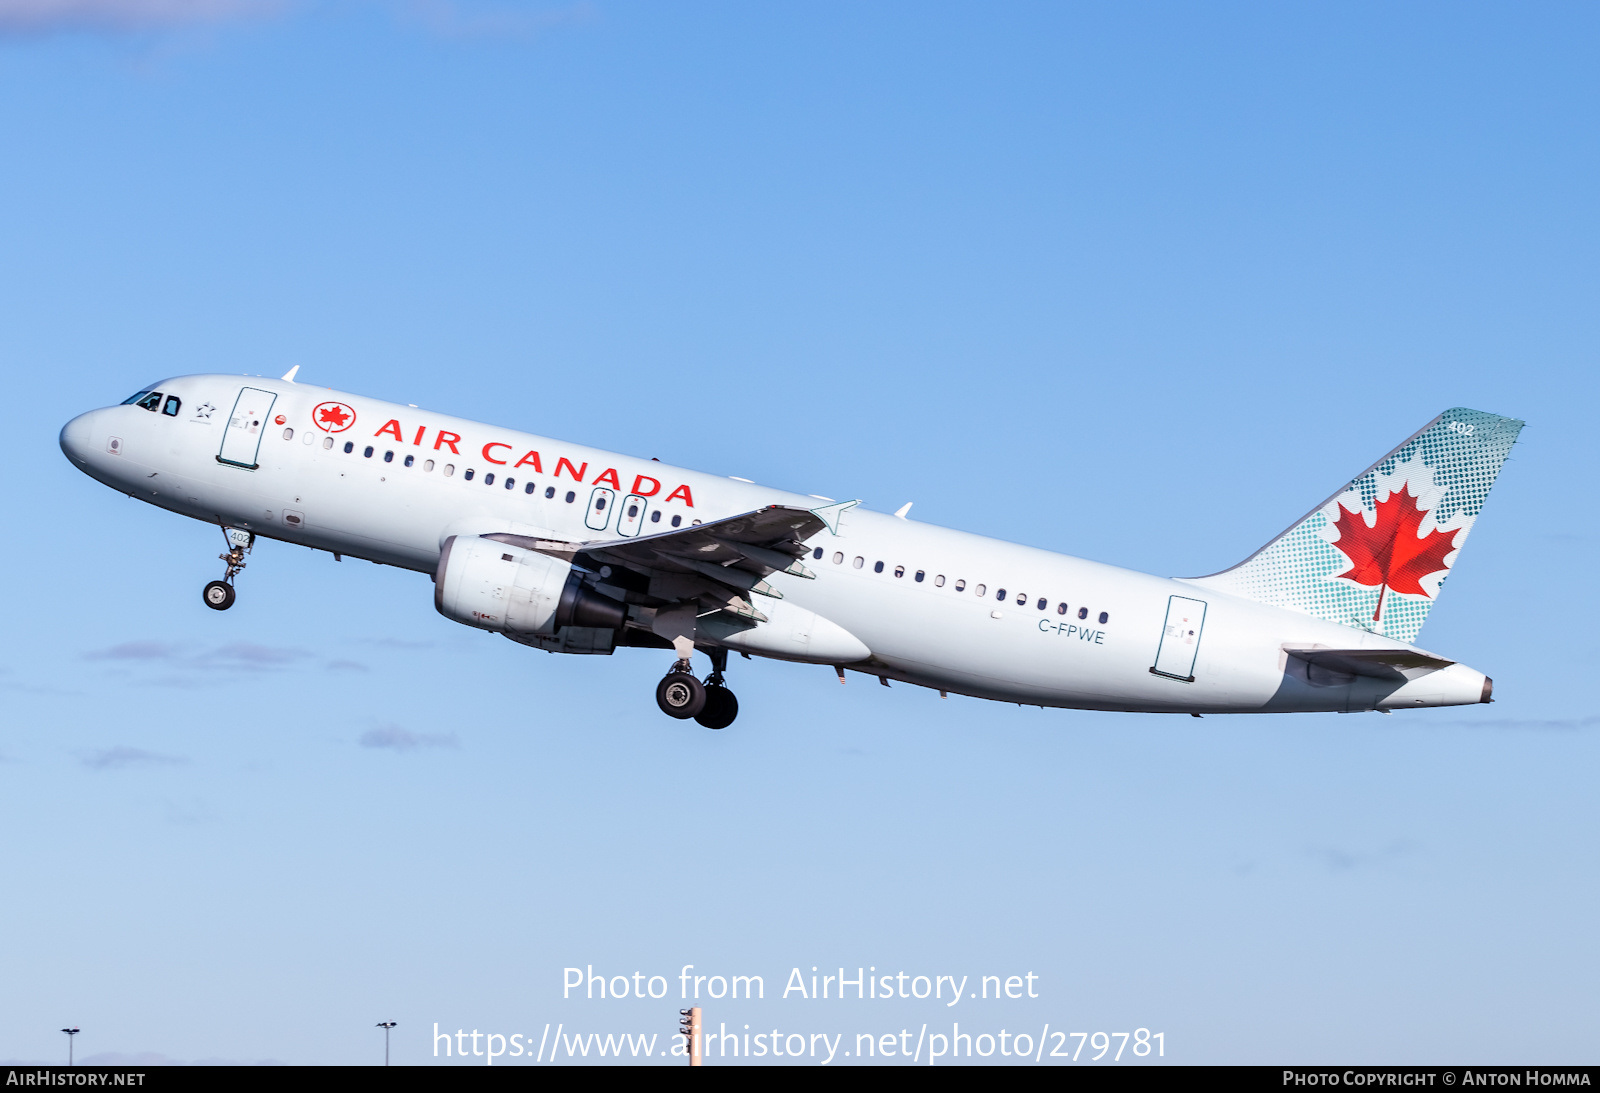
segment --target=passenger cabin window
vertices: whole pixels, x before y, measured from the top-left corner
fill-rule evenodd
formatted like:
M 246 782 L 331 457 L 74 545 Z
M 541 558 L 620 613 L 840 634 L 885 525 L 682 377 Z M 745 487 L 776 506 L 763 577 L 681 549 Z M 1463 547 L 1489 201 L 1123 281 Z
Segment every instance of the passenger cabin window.
M 844 560 L 844 556 L 842 552 L 835 552 L 832 558 L 833 564 L 837 565 L 842 564 Z
M 475 469 L 469 468 L 464 471 L 464 478 L 466 481 L 470 481 L 474 478 Z
M 824 555 L 824 550 L 822 547 L 818 547 L 813 550 L 812 555 L 815 560 L 821 560 Z
M 414 455 L 408 454 L 404 460 L 404 466 L 408 468 L 412 467 L 415 463 L 415 459 Z
M 322 444 L 323 450 L 331 450 L 335 443 L 333 437 L 325 437 Z
M 1108 623 L 1109 616 L 1107 612 L 1102 611 L 1098 616 L 1098 620 L 1100 624 L 1104 624 Z
M 650 513 L 650 518 L 651 522 L 660 522 L 662 514 L 657 510 Z
M 283 429 L 283 439 L 287 441 L 293 439 L 293 429 L 291 427 Z
M 671 520 L 671 526 L 676 527 L 681 526 L 682 520 L 682 515 L 674 515 Z
M 884 564 L 881 560 L 876 562 L 873 567 L 873 571 L 876 573 L 882 573 L 884 570 Z
M 1058 615 L 1066 615 L 1069 609 L 1067 603 L 1063 602 L 1058 605 Z
M 1078 612 L 1078 617 L 1080 620 L 1088 618 L 1088 611 L 1087 607 L 1081 607 Z
M 941 574 L 935 576 L 934 583 L 936 587 L 943 587 L 945 583 L 945 576 Z
M 162 396 L 160 392 L 150 392 L 137 400 L 134 404 L 140 407 L 153 412 L 157 411 L 162 400 Z
M 349 454 L 353 452 L 354 448 L 353 442 L 347 441 L 343 447 L 344 454 Z
M 1018 606 L 1025 606 L 1028 598 L 1025 593 L 1019 593 L 1017 596 L 1016 602 Z
M 986 586 L 983 584 L 977 584 L 974 589 L 975 595 L 981 598 L 986 595 Z
M 176 396 L 168 396 L 163 407 L 163 413 L 169 416 L 177 416 L 181 408 L 181 400 Z M 286 439 L 291 439 L 293 434 L 292 428 L 287 431 Z
M 390 450 L 385 452 L 384 457 L 384 462 L 388 463 L 392 463 L 394 456 L 394 452 Z
M 955 591 L 960 592 L 964 591 L 966 587 L 966 583 L 964 579 L 958 579 L 953 586 Z
M 525 486 L 524 493 L 531 496 L 536 490 L 536 483 L 530 481 Z
M 853 567 L 859 570 L 864 566 L 864 557 L 858 556 L 853 559 Z
M 925 571 L 920 570 L 915 573 L 915 581 L 920 583 L 924 581 L 925 577 Z
M 576 495 L 574 491 L 567 491 L 564 498 L 565 503 L 574 503 Z
M 1003 587 L 997 590 L 997 601 L 1003 601 L 1006 599 L 1006 591 Z
M 424 461 L 423 468 L 425 473 L 430 472 L 435 468 L 435 461 L 431 460 Z
M 495 477 L 494 473 L 490 472 L 485 474 L 484 480 L 485 484 L 490 486 L 494 485 Z
M 547 487 L 544 493 L 544 498 L 549 499 L 554 498 L 556 491 L 554 487 Z
M 373 446 L 366 446 L 363 452 L 364 458 L 371 458 L 373 455 L 375 450 Z
M 442 472 L 445 477 L 449 477 L 453 475 L 455 469 L 453 464 L 445 464 L 443 467 Z
M 511 477 L 507 477 L 504 483 L 504 488 L 507 490 L 513 490 L 515 486 L 515 479 Z
M 897 578 L 903 578 L 906 571 L 904 566 L 902 565 L 896 567 L 894 571 L 894 576 Z
M 1045 598 L 1041 597 L 1037 603 L 1037 609 L 1041 611 L 1046 610 L 1049 601 Z

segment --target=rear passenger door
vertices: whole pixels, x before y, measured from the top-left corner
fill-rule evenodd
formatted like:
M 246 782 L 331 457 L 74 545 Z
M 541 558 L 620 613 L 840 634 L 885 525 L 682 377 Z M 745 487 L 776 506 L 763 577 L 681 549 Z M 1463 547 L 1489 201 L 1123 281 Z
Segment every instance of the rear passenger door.
M 1169 597 L 1168 610 L 1152 673 L 1188 682 L 1194 682 L 1194 668 L 1207 610 L 1207 602 L 1187 597 L 1173 595 Z

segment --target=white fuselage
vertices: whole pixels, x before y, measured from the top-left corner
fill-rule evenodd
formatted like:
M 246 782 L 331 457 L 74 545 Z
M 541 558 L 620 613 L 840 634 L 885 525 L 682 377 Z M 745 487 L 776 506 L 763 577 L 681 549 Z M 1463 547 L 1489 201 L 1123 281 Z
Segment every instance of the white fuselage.
M 258 535 L 431 574 L 447 537 L 505 532 L 567 542 L 608 541 L 731 516 L 775 504 L 816 510 L 829 501 L 372 399 L 280 380 L 202 374 L 172 379 L 151 388 L 182 401 L 176 415 L 126 404 L 85 413 L 62 429 L 61 447 L 81 470 L 117 490 L 186 516 Z M 1361 676 L 1319 680 L 1284 648 L 1409 648 L 1387 638 L 1173 580 L 852 507 L 809 542 L 814 581 L 777 573 L 768 578 L 789 604 L 820 616 L 857 638 L 871 654 L 844 667 L 960 694 L 1043 706 L 1169 712 L 1347 711 L 1474 703 L 1486 696 L 1486 677 L 1458 663 L 1396 682 Z M 1174 596 L 1204 602 L 1203 630 L 1196 634 L 1189 679 L 1153 673 Z M 258 442 L 253 467 L 218 460 L 243 388 L 269 406 L 253 435 L 242 425 L 229 443 Z M 627 496 L 638 510 L 621 531 Z

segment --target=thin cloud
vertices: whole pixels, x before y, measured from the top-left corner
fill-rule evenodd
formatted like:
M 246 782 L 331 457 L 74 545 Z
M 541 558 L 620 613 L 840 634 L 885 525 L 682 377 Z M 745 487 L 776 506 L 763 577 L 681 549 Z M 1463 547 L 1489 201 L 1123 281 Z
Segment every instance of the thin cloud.
M 150 640 L 126 642 L 86 654 L 89 660 L 115 660 L 154 661 L 171 660 L 178 656 L 178 647 L 168 643 Z
M 1413 854 L 1417 848 L 1410 841 L 1398 840 L 1375 852 L 1360 852 L 1332 846 L 1313 846 L 1306 849 L 1306 855 L 1326 866 L 1331 872 L 1341 873 L 1377 865 Z
M 126 746 L 117 746 L 89 754 L 80 759 L 84 766 L 97 770 L 117 770 L 145 766 L 182 765 L 187 760 Z
M 34 34 L 61 31 L 125 32 L 204 24 L 275 14 L 287 6 L 282 0 L 0 0 L 0 34 Z
M 1441 723 L 1450 727 L 1556 731 L 1575 731 L 1600 725 L 1600 715 L 1587 717 L 1564 719 L 1529 719 L 1511 718 L 1456 721 Z
M 440 747 L 457 748 L 458 744 L 454 734 L 445 735 L 423 734 L 414 733 L 397 725 L 386 725 L 369 730 L 360 737 L 359 743 L 361 747 L 385 749 L 401 752 L 410 751 L 420 747 Z
M 368 666 L 360 662 L 343 659 L 330 660 L 326 666 L 328 670 L 339 671 L 369 671 Z
M 238 668 L 255 669 L 281 667 L 305 658 L 310 655 L 303 651 L 291 648 L 266 646 L 245 642 L 238 642 L 225 645 L 207 655 L 208 659 Z
M 284 667 L 310 657 L 311 653 L 295 648 L 270 646 L 246 642 L 229 643 L 208 651 L 192 652 L 179 645 L 155 640 L 135 640 L 84 654 L 88 660 L 133 663 L 162 663 L 181 670 L 214 670 L 218 668 L 230 668 L 238 670 L 258 670 Z
M 419 651 L 433 648 L 435 643 L 427 641 L 419 641 L 391 638 L 376 638 L 374 639 L 366 639 L 366 644 L 387 648 L 411 651 Z

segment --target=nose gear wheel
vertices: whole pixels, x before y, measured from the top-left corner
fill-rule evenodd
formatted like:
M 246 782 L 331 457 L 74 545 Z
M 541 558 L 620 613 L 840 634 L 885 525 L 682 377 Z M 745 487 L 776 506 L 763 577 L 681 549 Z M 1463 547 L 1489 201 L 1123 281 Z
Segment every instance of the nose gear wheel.
M 255 533 L 224 527 L 223 531 L 228 550 L 217 557 L 225 563 L 226 569 L 223 579 L 209 582 L 203 589 L 203 600 L 208 607 L 220 611 L 229 609 L 235 603 L 236 593 L 233 582 L 237 574 L 246 567 L 244 558 L 253 545 Z
M 219 580 L 213 580 L 206 585 L 203 591 L 203 600 L 208 607 L 219 611 L 226 610 L 232 606 L 235 601 L 236 595 L 234 587 L 225 581 Z

